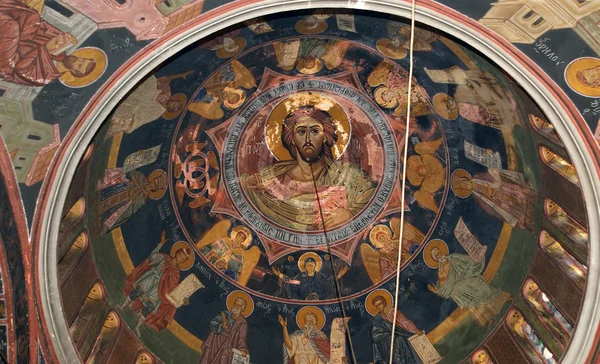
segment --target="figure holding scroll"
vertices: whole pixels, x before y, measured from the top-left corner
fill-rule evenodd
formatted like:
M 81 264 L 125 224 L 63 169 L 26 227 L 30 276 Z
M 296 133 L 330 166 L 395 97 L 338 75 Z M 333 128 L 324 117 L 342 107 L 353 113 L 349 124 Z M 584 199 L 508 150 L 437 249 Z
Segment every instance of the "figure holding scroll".
M 304 306 L 298 313 L 296 319 L 299 329 L 290 335 L 287 327 L 288 321 L 281 316 L 278 317 L 279 322 L 283 329 L 283 336 L 284 340 L 283 351 L 283 364 L 322 364 L 330 362 L 330 342 L 328 337 L 322 330 L 326 319 L 323 311 L 316 307 L 312 306 Z
M 464 254 L 449 254 L 447 245 L 443 241 L 436 239 L 429 242 L 423 251 L 425 263 L 430 267 L 438 269 L 438 283 L 434 285 L 429 284 L 428 289 L 438 296 L 454 300 L 459 307 L 470 311 L 475 321 L 481 326 L 492 324 L 495 316 L 499 313 L 505 303 L 510 299 L 510 295 L 491 285 L 482 275 L 485 264 L 485 260 L 478 262 L 468 255 Z
M 382 289 L 378 289 L 370 294 L 366 300 L 366 307 L 368 312 L 374 316 L 371 331 L 371 336 L 373 344 L 373 364 L 420 364 L 421 360 L 409 342 L 409 338 L 418 332 L 422 334 L 414 323 L 405 316 L 399 311 L 396 312 L 396 325 L 394 331 L 394 341 L 393 360 L 390 362 L 390 349 L 393 323 L 394 319 L 394 308 L 392 304 L 392 295 L 388 292 Z
M 251 297 L 246 293 L 242 291 L 234 291 L 228 295 L 226 302 L 228 308 L 212 318 L 209 325 L 210 333 L 208 337 L 202 346 L 203 353 L 200 364 L 230 364 L 235 356 L 241 355 L 246 358 L 249 354 L 246 338 L 248 325 L 246 319 L 252 312 L 254 308 L 254 304 Z
M 163 231 L 160 242 L 147 259 L 135 268 L 126 279 L 124 293 L 127 297 L 121 308 L 130 306 L 137 313 L 139 320 L 136 329 L 137 333 L 142 323 L 159 332 L 163 330 L 173 319 L 177 309 L 169 300 L 167 295 L 177 287 L 180 281 L 180 269 L 189 268 L 194 258 L 191 248 L 178 244 L 174 245 L 170 255 L 159 252 L 167 240 L 165 231 Z M 188 303 L 187 299 L 184 304 Z

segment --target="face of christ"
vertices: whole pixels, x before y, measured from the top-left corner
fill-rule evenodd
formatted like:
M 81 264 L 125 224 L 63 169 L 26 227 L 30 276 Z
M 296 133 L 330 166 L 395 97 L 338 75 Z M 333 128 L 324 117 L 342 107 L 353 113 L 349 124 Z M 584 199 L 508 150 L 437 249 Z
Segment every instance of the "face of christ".
M 331 116 L 327 113 L 310 106 L 304 106 L 292 112 L 286 117 L 282 134 L 282 139 L 283 145 L 294 159 L 308 163 L 313 163 L 318 161 L 324 156 L 328 157 L 332 160 L 332 154 L 331 149 L 335 144 L 337 140 L 336 127 Z
M 322 157 L 324 144 L 326 140 L 322 124 L 317 120 L 309 116 L 303 116 L 297 121 L 294 131 L 293 145 L 296 149 L 301 159 L 309 163 L 313 163 L 317 161 Z

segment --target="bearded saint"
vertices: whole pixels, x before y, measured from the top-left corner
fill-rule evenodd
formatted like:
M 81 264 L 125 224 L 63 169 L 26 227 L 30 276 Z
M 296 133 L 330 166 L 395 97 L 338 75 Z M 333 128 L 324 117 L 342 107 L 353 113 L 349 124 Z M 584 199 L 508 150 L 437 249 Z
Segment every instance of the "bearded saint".
M 240 182 L 246 195 L 257 209 L 272 221 L 288 228 L 303 231 L 311 231 L 319 229 L 336 227 L 350 220 L 366 206 L 375 191 L 376 185 L 364 172 L 348 163 L 335 161 L 331 149 L 337 141 L 336 126 L 329 114 L 310 106 L 304 106 L 290 113 L 283 122 L 282 143 L 294 160 L 280 162 L 265 168 L 254 175 L 243 175 Z M 315 184 L 324 217 L 324 227 L 321 218 L 315 188 Z
M 202 349 L 203 353 L 200 364 L 231 364 L 233 357 L 233 348 L 246 356 L 248 355 L 248 349 L 246 341 L 247 329 L 247 321 L 241 313 L 246 309 L 247 303 L 244 299 L 237 297 L 230 310 L 226 310 L 213 317 L 209 324 L 210 333 L 207 339 L 203 344 Z
M 468 255 L 455 253 L 446 255 L 438 248 L 432 248 L 431 253 L 432 259 L 438 263 L 438 284 L 427 286 L 430 291 L 443 298 L 451 299 L 461 308 L 468 309 L 472 314 L 475 321 L 481 326 L 492 324 L 495 316 L 500 312 L 503 306 L 512 297 L 500 289 L 491 285 L 482 275 L 485 264 L 483 259 L 479 263 Z
M 394 307 L 387 307 L 387 302 L 383 296 L 378 296 L 373 299 L 373 303 L 378 312 L 373 319 L 373 323 L 371 331 L 371 336 L 373 344 L 373 364 L 386 364 L 390 363 L 389 358 L 392 332 L 392 328 L 394 320 Z M 399 311 L 397 311 L 396 318 L 396 324 L 394 332 L 394 337 L 393 364 L 420 364 L 421 361 L 409 342 L 408 339 L 419 331 L 415 324 L 407 318 Z
M 30 86 L 43 86 L 59 78 L 62 74 L 56 67 L 54 62 L 61 62 L 74 77 L 84 77 L 93 71 L 96 65 L 94 59 L 88 59 L 65 54 L 62 50 L 71 45 L 76 44 L 76 39 L 69 33 L 64 33 L 42 20 L 38 12 L 15 0 L 0 0 L 0 78 L 12 83 Z
M 317 327 L 317 318 L 314 313 L 310 312 L 305 314 L 304 327 L 296 331 L 290 335 L 287 328 L 287 320 L 279 316 L 279 322 L 283 328 L 284 343 L 283 348 L 283 364 L 323 364 L 329 362 L 330 354 L 330 345 L 328 337 Z
M 141 316 L 136 331 L 143 322 L 148 326 L 160 332 L 173 320 L 177 308 L 165 297 L 176 288 L 180 280 L 180 270 L 178 265 L 187 260 L 192 253 L 190 249 L 186 248 L 177 250 L 173 257 L 160 251 L 166 241 L 164 230 L 160 242 L 147 259 L 133 270 L 126 279 L 124 293 L 127 297 L 123 307 L 132 305 L 132 309 Z M 187 299 L 183 304 L 188 304 Z

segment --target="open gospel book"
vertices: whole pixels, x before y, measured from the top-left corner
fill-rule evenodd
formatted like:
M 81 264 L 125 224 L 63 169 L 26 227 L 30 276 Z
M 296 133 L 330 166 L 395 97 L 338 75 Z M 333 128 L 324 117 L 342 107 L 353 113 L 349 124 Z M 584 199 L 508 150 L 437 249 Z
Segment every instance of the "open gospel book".
M 244 356 L 244 354 L 240 351 L 234 348 L 232 349 L 233 355 L 232 360 L 232 364 L 250 364 L 250 356 L 248 355 Z
M 205 287 L 198 279 L 195 274 L 190 274 L 172 291 L 166 295 L 167 299 L 177 308 L 178 308 L 184 304 L 185 300 L 189 299 L 193 293 L 194 293 L 199 289 Z
M 408 340 L 419 357 L 424 364 L 434 364 L 439 362 L 442 358 L 434 347 L 429 340 L 425 334 L 416 334 L 411 337 Z

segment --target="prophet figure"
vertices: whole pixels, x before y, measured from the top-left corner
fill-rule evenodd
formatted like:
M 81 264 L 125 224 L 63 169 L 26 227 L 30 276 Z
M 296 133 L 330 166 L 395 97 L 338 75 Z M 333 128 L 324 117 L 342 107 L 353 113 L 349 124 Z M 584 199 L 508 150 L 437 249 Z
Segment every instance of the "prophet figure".
M 259 246 L 250 247 L 252 240 L 252 235 L 249 229 L 243 226 L 237 226 L 232 229 L 229 237 L 225 237 L 217 240 L 211 244 L 202 247 L 202 243 L 197 244 L 205 258 L 218 269 L 232 279 L 245 286 L 248 282 L 253 271 L 257 264 L 261 254 Z
M 330 343 L 326 334 L 319 328 L 317 315 L 311 310 L 307 310 L 305 313 L 299 312 L 298 315 L 303 315 L 301 320 L 298 320 L 300 330 L 295 331 L 290 335 L 287 328 L 287 317 L 285 320 L 282 316 L 278 316 L 279 322 L 283 329 L 284 344 L 283 347 L 283 364 L 323 364 L 329 362 L 330 354 Z M 323 316 L 322 321 L 325 321 Z
M 220 313 L 212 318 L 209 324 L 210 332 L 208 337 L 202 346 L 203 353 L 200 364 L 231 364 L 235 352 L 244 357 L 248 356 L 249 352 L 246 340 L 247 336 L 248 325 L 246 317 L 249 313 L 248 309 L 252 304 L 250 297 L 238 291 L 234 291 L 235 295 L 228 299 L 228 309 Z
M 130 219 L 140 208 L 144 206 L 148 198 L 157 199 L 161 198 L 164 194 L 167 188 L 167 180 L 166 173 L 161 170 L 155 170 L 147 177 L 142 173 L 134 169 L 126 174 L 123 173 L 123 168 L 113 168 L 105 170 L 105 175 L 98 184 L 98 201 L 97 210 L 100 217 L 101 229 L 101 234 L 103 235 L 121 225 Z
M 437 263 L 438 275 L 438 283 L 434 285 L 429 284 L 427 289 L 441 297 L 453 300 L 460 308 L 469 310 L 478 324 L 483 327 L 487 322 L 488 328 L 493 322 L 494 318 L 500 311 L 505 303 L 510 299 L 510 295 L 491 285 L 482 275 L 485 264 L 484 260 L 477 262 L 468 255 L 460 254 L 448 254 L 435 245 L 429 244 L 425 249 L 424 254 L 429 254 L 433 262 Z
M 479 174 L 472 177 L 463 170 L 457 170 L 452 175 L 452 187 L 457 196 L 464 198 L 472 194 L 480 206 L 491 215 L 505 221 L 513 227 L 524 229 L 533 230 L 534 226 L 535 204 L 537 199 L 535 191 L 526 184 L 523 175 L 517 172 L 490 168 L 488 172 Z
M 336 277 L 328 277 L 321 273 L 322 260 L 317 254 L 310 252 L 300 257 L 298 264 L 301 273 L 292 278 L 287 277 L 276 267 L 272 268 L 273 272 L 279 277 L 279 289 L 274 295 L 278 297 L 305 300 L 321 300 L 333 298 L 335 296 L 334 279 L 338 280 L 346 273 L 349 268 L 345 265 L 337 271 Z
M 144 82 L 134 89 L 134 91 L 122 101 L 115 111 L 111 119 L 111 124 L 105 138 L 111 137 L 118 133 L 123 132 L 127 134 L 131 134 L 140 127 L 153 121 L 161 117 L 170 120 L 179 115 L 183 109 L 187 101 L 186 96 L 182 93 L 172 95 L 170 83 L 174 80 L 180 78 L 185 79 L 194 71 L 187 71 L 189 72 L 157 78 L 153 75 L 147 78 Z
M 173 256 L 159 252 L 167 240 L 165 231 L 163 231 L 159 243 L 146 260 L 136 267 L 126 278 L 124 292 L 127 297 L 121 308 L 131 306 L 138 315 L 139 320 L 135 330 L 139 333 L 139 327 L 143 323 L 160 333 L 173 319 L 177 308 L 168 300 L 167 295 L 175 289 L 180 281 L 180 265 L 190 258 L 193 253 L 190 248 L 181 248 L 175 251 Z M 186 298 L 184 305 L 190 303 Z
M 310 231 L 336 227 L 348 221 L 362 210 L 370 200 L 376 189 L 376 184 L 362 171 L 349 163 L 333 160 L 332 148 L 337 141 L 336 127 L 331 115 L 312 106 L 302 106 L 289 113 L 283 122 L 282 143 L 293 159 L 289 161 L 281 161 L 252 175 L 241 175 L 240 183 L 247 197 L 258 210 L 272 221 L 286 227 L 301 231 Z M 318 209 L 320 204 L 325 217 L 323 222 Z
M 376 225 L 371 231 L 369 235 L 370 241 L 373 247 L 366 243 L 361 244 L 360 249 L 360 255 L 367 273 L 373 284 L 376 284 L 392 273 L 396 272 L 398 257 L 398 249 L 400 238 L 400 218 L 391 218 L 390 223 L 391 229 L 385 225 Z M 411 246 L 418 245 L 424 240 L 424 234 L 411 224 L 404 222 L 404 226 L 401 256 L 402 262 L 407 262 L 411 255 Z
M 43 86 L 50 83 L 60 77 L 66 72 L 77 78 L 89 75 L 96 67 L 96 60 L 66 54 L 63 50 L 78 43 L 75 37 L 69 33 L 64 33 L 41 19 L 40 13 L 16 0 L 0 0 L 0 78 L 12 83 L 29 86 Z M 60 72 L 55 63 L 60 63 L 66 71 Z
M 377 295 L 372 298 L 372 302 L 378 313 L 374 316 L 371 330 L 371 336 L 373 344 L 373 364 L 390 364 L 390 349 L 393 323 L 394 319 L 394 308 L 389 306 L 386 298 L 382 295 Z M 414 323 L 404 316 L 400 311 L 396 311 L 396 325 L 394 331 L 394 342 L 393 359 L 391 363 L 396 364 L 418 364 L 422 363 L 414 349 L 407 339 L 418 333 L 423 334 Z

